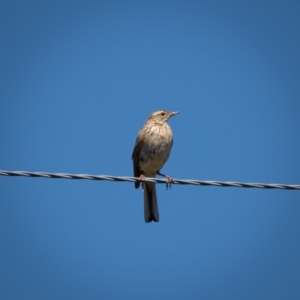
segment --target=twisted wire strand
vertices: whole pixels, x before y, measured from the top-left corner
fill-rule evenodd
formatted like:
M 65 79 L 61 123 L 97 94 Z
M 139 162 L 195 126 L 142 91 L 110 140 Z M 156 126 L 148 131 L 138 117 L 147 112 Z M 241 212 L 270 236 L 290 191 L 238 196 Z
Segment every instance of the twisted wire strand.
M 42 172 L 15 171 L 0 170 L 0 175 L 5 176 L 14 176 L 37 177 L 51 178 L 62 179 L 74 179 L 97 180 L 102 180 L 122 182 L 136 182 L 140 179 L 135 177 L 119 176 L 100 175 L 82 174 L 54 173 Z M 191 180 L 187 180 L 173 179 L 175 184 L 192 185 L 205 186 L 228 187 L 253 188 L 277 189 L 292 190 L 300 190 L 300 185 L 273 184 L 257 183 L 230 182 L 213 181 Z M 156 183 L 165 184 L 168 182 L 164 179 L 154 178 L 146 178 L 146 181 Z

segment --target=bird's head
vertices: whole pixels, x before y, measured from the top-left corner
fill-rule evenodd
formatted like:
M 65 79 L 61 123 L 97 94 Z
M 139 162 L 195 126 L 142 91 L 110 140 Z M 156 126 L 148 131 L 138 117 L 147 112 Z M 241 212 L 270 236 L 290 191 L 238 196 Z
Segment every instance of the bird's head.
M 154 122 L 163 124 L 164 123 L 168 121 L 168 119 L 175 115 L 179 114 L 179 112 L 170 112 L 166 110 L 159 110 L 154 112 L 148 117 L 147 122 Z

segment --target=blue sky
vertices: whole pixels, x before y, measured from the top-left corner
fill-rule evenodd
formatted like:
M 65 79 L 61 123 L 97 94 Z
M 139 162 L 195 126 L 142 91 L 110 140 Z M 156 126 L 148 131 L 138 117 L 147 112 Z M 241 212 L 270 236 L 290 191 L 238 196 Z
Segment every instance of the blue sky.
M 137 133 L 150 113 L 158 109 L 181 112 L 169 122 L 174 134 L 174 144 L 170 158 L 162 171 L 174 178 L 208 180 L 300 184 L 300 99 L 300 3 L 296 1 L 20 1 L 3 1 L 0 5 L 0 139 L 0 169 L 126 176 L 133 176 L 131 154 Z M 161 222 L 145 224 L 143 217 L 143 194 L 130 183 L 122 183 L 34 178 L 0 177 L 0 299 L 264 299 L 300 299 L 300 191 L 294 191 L 204 187 L 174 185 L 167 193 L 164 185 L 157 186 Z

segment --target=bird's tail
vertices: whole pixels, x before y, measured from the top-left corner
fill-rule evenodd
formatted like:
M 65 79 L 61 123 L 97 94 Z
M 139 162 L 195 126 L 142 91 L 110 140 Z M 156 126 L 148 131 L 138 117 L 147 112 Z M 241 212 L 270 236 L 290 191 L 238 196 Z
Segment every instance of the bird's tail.
M 145 221 L 146 223 L 154 221 L 154 222 L 158 222 L 159 220 L 159 216 L 157 200 L 156 193 L 156 184 L 151 182 L 145 182 L 144 185 L 144 213 Z

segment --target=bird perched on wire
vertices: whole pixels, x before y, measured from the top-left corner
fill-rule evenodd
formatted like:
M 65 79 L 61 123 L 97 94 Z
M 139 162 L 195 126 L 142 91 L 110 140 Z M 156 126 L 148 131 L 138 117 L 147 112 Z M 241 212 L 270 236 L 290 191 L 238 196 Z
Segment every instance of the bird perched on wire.
M 157 222 L 159 221 L 159 216 L 156 192 L 156 187 L 155 183 L 149 182 L 145 182 L 145 177 L 155 178 L 157 174 L 165 177 L 167 181 L 167 187 L 174 181 L 171 177 L 164 175 L 159 172 L 168 159 L 170 154 L 173 143 L 173 135 L 171 129 L 167 123 L 168 120 L 173 116 L 177 115 L 180 112 L 169 112 L 165 110 L 159 110 L 152 113 L 148 118 L 145 125 L 140 130 L 137 137 L 132 155 L 134 173 L 134 177 L 139 177 L 140 181 L 135 182 L 135 188 L 139 188 L 141 181 L 144 191 L 144 212 L 145 222 L 147 223 L 152 221 Z

